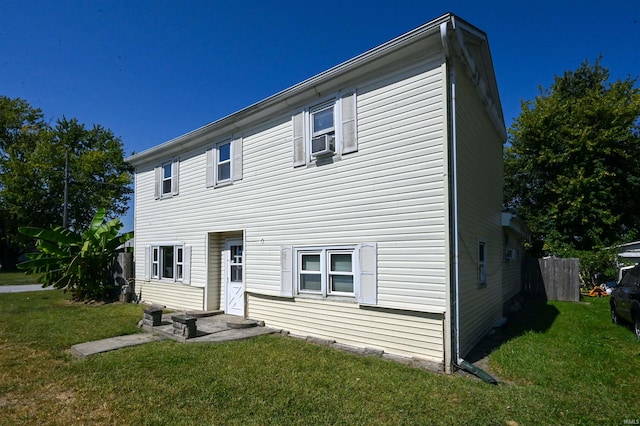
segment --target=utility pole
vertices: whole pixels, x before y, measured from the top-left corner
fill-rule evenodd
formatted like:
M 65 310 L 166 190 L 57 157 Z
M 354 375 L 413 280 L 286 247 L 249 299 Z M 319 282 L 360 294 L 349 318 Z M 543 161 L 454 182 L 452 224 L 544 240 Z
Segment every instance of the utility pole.
M 64 195 L 63 218 L 63 228 L 67 228 L 68 223 L 68 188 L 69 178 L 68 174 L 69 174 L 68 168 L 69 164 L 69 153 L 67 148 L 65 155 L 65 159 L 64 182 Z

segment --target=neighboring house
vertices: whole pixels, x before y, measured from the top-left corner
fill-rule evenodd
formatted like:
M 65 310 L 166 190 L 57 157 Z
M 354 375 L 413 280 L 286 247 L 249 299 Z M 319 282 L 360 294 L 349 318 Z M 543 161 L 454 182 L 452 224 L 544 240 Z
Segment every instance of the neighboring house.
M 628 243 L 624 244 L 614 247 L 617 253 L 617 257 L 624 259 L 637 262 L 640 257 L 640 241 L 635 241 Z
M 503 173 L 502 150 L 506 132 L 486 34 L 452 14 L 447 14 L 245 109 L 127 159 L 135 168 L 136 293 L 141 292 L 142 301 L 185 310 L 218 310 L 263 321 L 270 327 L 286 329 L 292 334 L 330 339 L 345 345 L 381 349 L 387 353 L 430 361 L 449 372 L 502 316 L 504 247 L 501 210 Z

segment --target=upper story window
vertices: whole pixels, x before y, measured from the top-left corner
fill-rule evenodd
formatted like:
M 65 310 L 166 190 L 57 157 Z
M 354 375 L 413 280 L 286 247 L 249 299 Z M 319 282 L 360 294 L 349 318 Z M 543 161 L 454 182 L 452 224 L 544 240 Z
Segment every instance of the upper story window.
M 311 144 L 311 157 L 317 157 L 335 153 L 335 145 L 336 135 L 334 123 L 335 123 L 335 103 L 333 102 L 327 105 L 323 105 L 310 110 Z
M 322 159 L 339 158 L 344 155 L 358 150 L 356 126 L 356 94 L 352 91 L 343 93 L 337 97 L 308 107 L 294 115 L 292 120 L 293 128 L 293 135 L 294 167 L 310 164 Z
M 243 167 L 243 141 L 242 137 L 234 137 L 234 138 L 219 142 L 207 150 L 206 163 L 206 187 L 227 185 L 242 179 Z
M 178 194 L 178 181 L 179 161 L 176 159 L 169 162 L 165 163 L 155 169 L 155 199 L 161 198 L 170 197 Z
M 232 166 L 231 161 L 231 142 L 230 141 L 221 143 L 216 146 L 216 160 L 217 182 L 219 183 L 229 181 L 231 178 L 231 170 Z
M 162 195 L 170 194 L 172 189 L 172 165 L 173 164 L 170 163 L 163 165 L 162 188 Z

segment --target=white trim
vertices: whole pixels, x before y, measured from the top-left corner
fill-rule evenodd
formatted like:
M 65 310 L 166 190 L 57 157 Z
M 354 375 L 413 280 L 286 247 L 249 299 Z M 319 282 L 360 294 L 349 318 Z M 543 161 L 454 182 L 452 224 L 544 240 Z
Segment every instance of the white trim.
M 479 288 L 485 288 L 487 285 L 487 270 L 488 258 L 487 251 L 488 247 L 487 240 L 483 238 L 479 238 L 477 242 L 477 284 Z M 482 250 L 482 256 L 480 255 Z
M 293 266 L 294 262 L 292 257 L 293 253 L 293 248 L 290 246 L 286 246 L 281 248 L 281 277 L 280 292 L 281 296 L 286 297 L 293 297 L 294 293 Z
M 339 297 L 352 299 L 356 299 L 359 292 L 359 278 L 358 245 L 330 246 L 293 247 L 293 262 L 294 286 L 296 295 L 301 297 L 312 296 L 326 298 L 334 298 Z M 353 292 L 334 292 L 330 291 L 329 281 L 331 274 L 329 261 L 331 253 L 347 253 L 351 254 L 352 264 L 353 288 Z M 321 279 L 321 286 L 320 290 L 310 290 L 301 288 L 300 276 L 304 275 L 301 270 L 301 260 L 303 255 L 318 255 L 320 260 L 320 269 L 317 273 Z M 313 271 L 309 272 L 315 275 Z
M 219 142 L 215 144 L 214 148 L 214 163 L 213 167 L 214 182 L 214 186 L 219 186 L 228 184 L 232 182 L 233 174 L 233 146 L 232 139 L 230 138 Z M 220 161 L 220 147 L 225 145 L 229 145 L 229 158 L 226 160 Z M 224 179 L 220 179 L 220 167 L 228 164 L 229 168 L 228 174 L 228 178 Z
M 225 264 L 224 263 L 225 270 L 224 276 L 225 296 L 224 307 L 225 305 L 225 313 L 235 315 L 239 315 L 244 317 L 246 306 L 244 298 L 246 289 L 245 278 L 245 256 L 244 249 L 245 247 L 243 238 L 228 238 L 224 240 Z M 237 263 L 233 263 L 231 257 L 231 246 L 239 246 L 242 248 L 241 263 L 239 264 L 242 269 L 242 274 L 241 281 L 231 281 L 231 265 L 238 265 Z M 230 307 L 231 295 L 231 287 L 232 283 L 240 283 L 242 295 L 241 298 L 241 307 Z
M 214 137 L 236 127 L 241 123 L 246 126 L 256 123 L 268 116 L 272 116 L 286 111 L 294 100 L 309 99 L 317 95 L 318 89 L 324 82 L 335 81 L 351 72 L 356 72 L 360 69 L 367 71 L 366 67 L 374 61 L 386 58 L 393 60 L 391 53 L 400 52 L 420 52 L 420 45 L 419 41 L 439 34 L 440 24 L 444 22 L 452 22 L 454 15 L 448 13 L 430 21 L 419 27 L 365 52 L 334 67 L 234 113 L 152 148 L 126 158 L 125 160 L 135 166 L 156 160 L 160 155 L 164 155 L 168 152 L 181 152 L 201 145 L 206 137 Z
M 152 243 L 145 247 L 145 271 L 149 270 L 149 280 L 159 281 L 165 283 L 175 283 L 190 284 L 191 266 L 190 258 L 191 256 L 191 247 L 183 243 L 175 242 L 166 242 L 162 243 Z M 162 252 L 164 247 L 173 247 L 173 258 L 172 273 L 173 277 L 167 277 L 163 276 L 163 270 L 164 268 Z M 181 249 L 183 258 L 182 263 L 182 277 L 178 279 L 178 266 L 177 255 L 178 249 Z M 154 254 L 157 254 L 157 262 L 154 262 Z M 154 263 L 158 265 L 154 274 Z
M 155 180 L 154 187 L 154 193 L 155 199 L 163 199 L 178 195 L 179 189 L 179 158 L 174 158 L 169 161 L 166 161 L 162 163 L 154 169 L 154 176 Z M 165 167 L 170 166 L 169 169 L 171 173 L 171 177 L 165 177 Z M 164 185 L 165 181 L 169 183 L 169 190 L 165 191 Z

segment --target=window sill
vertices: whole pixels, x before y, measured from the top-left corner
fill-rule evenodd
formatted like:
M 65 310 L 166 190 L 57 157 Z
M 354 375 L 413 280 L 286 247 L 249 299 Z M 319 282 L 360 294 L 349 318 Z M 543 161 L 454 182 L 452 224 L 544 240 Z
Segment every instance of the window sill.
M 150 282 L 154 282 L 162 284 L 170 284 L 179 285 L 190 286 L 190 284 L 186 284 L 181 281 L 171 280 L 173 279 L 168 279 L 151 278 L 151 279 L 146 281 Z
M 231 186 L 233 183 L 233 181 L 229 180 L 230 181 L 219 182 L 221 183 L 216 183 L 213 187 L 214 189 L 219 188 L 228 187 L 226 186 Z
M 346 303 L 350 303 L 357 304 L 358 302 L 355 296 L 326 296 L 319 294 L 299 293 L 294 296 L 294 299 L 324 301 Z

